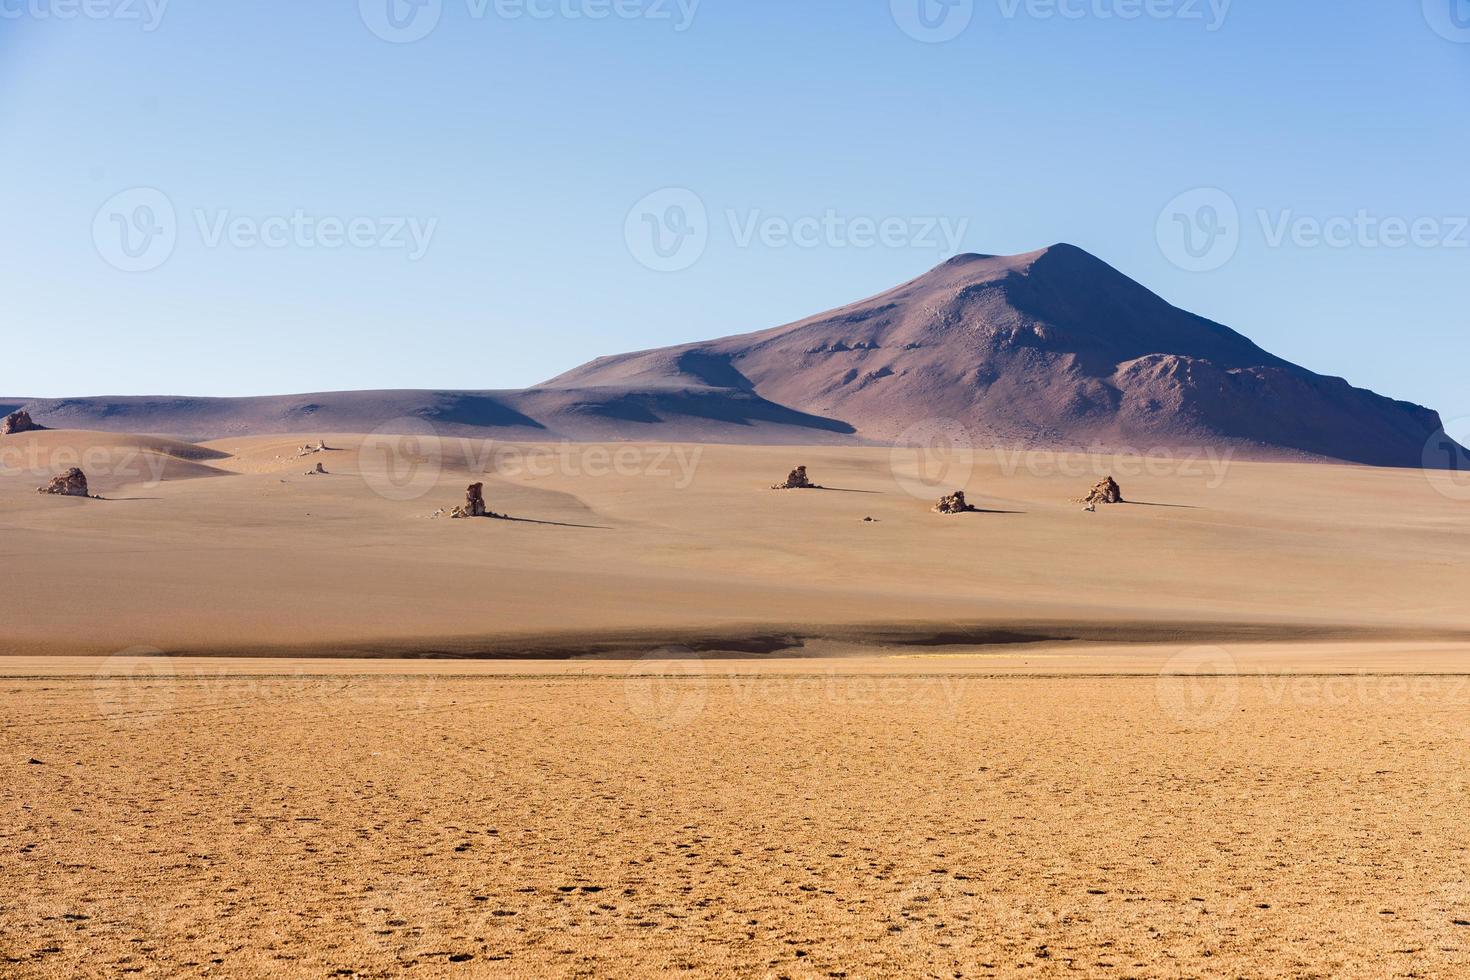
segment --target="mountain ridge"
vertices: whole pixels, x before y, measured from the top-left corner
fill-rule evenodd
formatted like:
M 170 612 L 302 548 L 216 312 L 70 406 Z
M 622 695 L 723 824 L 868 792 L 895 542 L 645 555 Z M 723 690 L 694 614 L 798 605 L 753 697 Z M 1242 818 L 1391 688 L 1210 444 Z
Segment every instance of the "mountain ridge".
M 601 357 L 524 390 L 340 392 L 230 399 L 151 397 L 3 400 L 51 427 L 122 428 L 190 437 L 313 430 L 348 432 L 426 424 L 447 435 L 491 435 L 505 439 L 642 440 L 733 442 L 890 442 L 937 423 L 963 426 L 974 444 L 1031 448 L 1136 450 L 1215 446 L 1249 457 L 1321 458 L 1390 466 L 1423 466 L 1426 446 L 1442 428 L 1437 413 L 1308 370 L 1271 353 L 1230 327 L 1176 307 L 1107 263 L 1076 246 L 1063 243 L 1011 257 L 964 253 L 888 290 L 802 320 L 749 333 Z

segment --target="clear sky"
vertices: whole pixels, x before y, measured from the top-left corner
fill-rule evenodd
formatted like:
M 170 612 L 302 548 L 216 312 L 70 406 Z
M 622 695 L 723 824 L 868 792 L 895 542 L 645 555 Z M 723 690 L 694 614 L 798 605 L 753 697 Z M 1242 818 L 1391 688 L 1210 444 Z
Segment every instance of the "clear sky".
M 377 387 L 493 388 L 531 385 L 594 356 L 769 327 L 883 290 L 960 251 L 1014 253 L 1065 240 L 1090 250 L 1177 304 L 1234 327 L 1285 358 L 1454 416 L 1470 416 L 1470 0 L 944 0 L 691 0 L 0 0 L 0 130 L 4 320 L 0 395 L 248 394 Z

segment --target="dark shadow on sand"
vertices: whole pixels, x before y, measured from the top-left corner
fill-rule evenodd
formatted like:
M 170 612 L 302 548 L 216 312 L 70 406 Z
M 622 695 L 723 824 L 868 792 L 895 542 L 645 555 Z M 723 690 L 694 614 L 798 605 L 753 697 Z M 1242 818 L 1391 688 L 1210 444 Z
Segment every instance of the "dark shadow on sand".
M 493 519 L 502 521 L 522 523 L 528 523 L 540 525 L 572 528 L 614 530 L 615 528 L 608 526 L 592 525 L 521 518 L 498 514 L 493 516 Z

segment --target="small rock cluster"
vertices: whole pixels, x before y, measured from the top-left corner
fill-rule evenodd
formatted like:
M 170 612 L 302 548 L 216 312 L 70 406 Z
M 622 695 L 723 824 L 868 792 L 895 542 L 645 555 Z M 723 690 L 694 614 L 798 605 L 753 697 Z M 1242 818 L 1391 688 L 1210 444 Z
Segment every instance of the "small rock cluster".
M 16 434 L 32 431 L 41 430 L 45 428 L 35 423 L 29 413 L 23 410 L 19 410 L 6 416 L 0 423 L 0 436 Z
M 320 462 L 315 464 L 314 469 L 306 471 L 306 475 L 328 475 L 328 473 L 325 469 L 324 465 Z
M 801 489 L 822 489 L 809 481 L 806 466 L 802 465 L 792 470 L 783 484 L 773 485 L 772 489 L 780 490 Z
M 963 490 L 956 490 L 953 494 L 942 496 L 934 508 L 935 512 L 942 514 L 958 514 L 977 511 L 976 507 L 968 503 Z
M 1115 504 L 1123 502 L 1120 487 L 1113 477 L 1108 476 L 1098 483 L 1082 501 L 1089 512 L 1095 512 L 1097 504 Z
M 55 477 L 44 486 L 37 488 L 37 493 L 46 494 L 80 497 L 90 497 L 88 483 L 85 475 L 81 469 L 74 467 Z

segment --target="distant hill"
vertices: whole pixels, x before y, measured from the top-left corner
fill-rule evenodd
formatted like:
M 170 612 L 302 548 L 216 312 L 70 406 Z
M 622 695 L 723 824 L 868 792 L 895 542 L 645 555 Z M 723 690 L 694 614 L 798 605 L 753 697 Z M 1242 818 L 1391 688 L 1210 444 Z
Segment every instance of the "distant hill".
M 975 446 L 1129 449 L 1215 447 L 1251 457 L 1310 456 L 1381 465 L 1418 466 L 1441 424 L 1436 412 L 1311 372 L 1271 354 L 1230 328 L 1176 308 L 1094 256 L 1067 244 L 1017 256 L 963 255 L 875 297 L 784 326 L 748 334 L 598 359 L 530 389 L 515 391 L 384 391 L 221 399 L 160 397 L 0 400 L 0 408 L 25 406 L 38 422 L 52 427 L 142 431 L 193 438 L 268 432 L 365 431 L 422 419 L 447 434 L 520 439 L 637 439 L 784 443 L 892 440 L 926 420 L 952 419 L 966 427 Z

